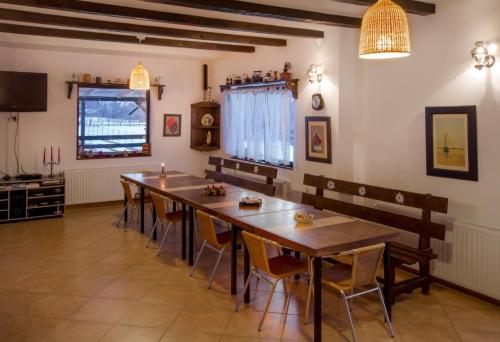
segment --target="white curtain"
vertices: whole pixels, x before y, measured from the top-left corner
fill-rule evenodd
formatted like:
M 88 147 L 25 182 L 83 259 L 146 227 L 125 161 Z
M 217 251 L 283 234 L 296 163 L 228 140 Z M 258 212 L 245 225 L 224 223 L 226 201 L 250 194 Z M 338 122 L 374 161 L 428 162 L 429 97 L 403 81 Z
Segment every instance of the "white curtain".
M 290 90 L 286 89 L 250 89 L 230 90 L 223 92 L 222 107 L 223 139 L 224 151 L 229 154 L 238 158 L 269 162 L 275 164 L 290 165 L 293 161 L 293 154 L 295 122 L 295 114 L 294 99 Z

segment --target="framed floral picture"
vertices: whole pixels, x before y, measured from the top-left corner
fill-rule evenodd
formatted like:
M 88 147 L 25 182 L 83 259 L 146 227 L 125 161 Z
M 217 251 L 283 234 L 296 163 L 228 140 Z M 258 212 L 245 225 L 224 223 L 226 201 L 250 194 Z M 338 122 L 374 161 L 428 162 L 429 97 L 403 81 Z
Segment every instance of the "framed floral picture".
M 434 176 L 476 181 L 478 180 L 477 135 L 476 128 L 476 106 L 463 106 L 459 107 L 426 107 L 426 145 L 427 175 Z
M 177 136 L 181 136 L 181 115 L 179 114 L 164 114 L 163 132 L 163 136 L 166 137 Z
M 331 124 L 330 117 L 316 116 L 310 116 L 305 118 L 306 128 L 306 160 L 330 164 L 332 163 L 331 128 Z

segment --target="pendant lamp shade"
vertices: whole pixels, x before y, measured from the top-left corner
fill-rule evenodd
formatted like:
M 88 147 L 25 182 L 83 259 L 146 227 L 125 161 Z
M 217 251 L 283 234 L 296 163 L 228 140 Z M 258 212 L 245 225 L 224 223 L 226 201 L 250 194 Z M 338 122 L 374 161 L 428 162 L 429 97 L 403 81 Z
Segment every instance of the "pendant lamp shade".
M 411 51 L 410 44 L 410 37 L 407 17 L 405 12 L 401 7 L 390 0 L 380 0 L 367 10 L 363 18 L 362 23 L 359 50 L 359 57 L 365 59 L 384 59 L 404 57 L 409 56 Z
M 148 70 L 144 68 L 140 62 L 139 62 L 137 66 L 132 70 L 130 78 L 130 82 L 129 87 L 130 89 L 139 90 L 149 90 L 150 88 L 150 82 Z

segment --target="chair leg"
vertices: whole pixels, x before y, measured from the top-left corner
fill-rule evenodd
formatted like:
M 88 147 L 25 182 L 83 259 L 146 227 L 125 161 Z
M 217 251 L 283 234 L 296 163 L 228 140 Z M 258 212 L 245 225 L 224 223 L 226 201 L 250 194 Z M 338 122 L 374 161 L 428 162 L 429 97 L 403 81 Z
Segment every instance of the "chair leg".
M 123 209 L 120 217 L 116 225 L 117 229 L 119 227 L 122 220 L 123 219 L 128 208 L 128 205 L 125 205 Z
M 351 311 L 347 300 L 345 295 L 342 291 L 341 293 L 343 300 L 347 313 L 349 320 L 349 322 L 353 339 L 354 342 L 358 341 L 357 340 L 354 328 Z
M 292 295 L 292 291 L 293 281 L 290 282 L 289 294 L 287 298 L 286 299 L 285 310 L 284 315 L 283 330 L 284 328 L 286 323 L 289 307 Z M 283 280 L 283 286 L 287 287 L 286 286 L 286 283 L 284 278 Z
M 310 308 L 311 301 L 313 297 L 314 293 L 313 278 L 312 266 L 312 262 L 311 261 L 313 260 L 312 257 L 308 263 L 309 279 L 308 290 L 306 306 L 305 313 L 305 319 L 304 324 L 308 324 L 309 320 Z
M 220 262 L 220 261 L 225 249 L 223 248 L 222 248 L 219 253 L 219 255 L 217 259 L 216 263 L 210 276 L 208 285 L 208 289 L 212 288 L 211 287 L 212 282 L 217 269 Z
M 161 252 L 161 250 L 166 240 L 166 238 L 171 227 L 172 227 L 172 223 L 169 223 L 169 224 L 166 229 L 162 239 L 161 243 L 159 247 L 159 249 L 157 253 L 157 256 L 159 256 Z
M 384 312 L 384 314 L 388 330 L 391 337 L 394 337 L 394 334 L 392 324 L 387 311 L 384 300 L 382 292 L 378 283 L 377 284 L 377 291 L 379 296 L 380 302 L 383 308 Z
M 255 269 L 252 266 L 252 270 L 251 268 L 250 273 L 244 286 L 243 293 L 243 297 L 244 295 L 248 289 L 250 282 L 254 274 L 253 273 Z M 236 300 L 235 311 L 237 312 L 239 311 L 239 307 L 240 301 L 238 300 Z
M 191 278 L 196 268 L 201 256 L 206 244 L 206 240 L 205 240 L 202 245 L 201 249 L 199 251 L 195 261 L 193 265 L 191 270 L 190 274 Z
M 127 231 L 127 227 L 129 226 L 132 221 L 133 217 L 137 210 L 136 206 L 135 205 L 132 209 L 132 211 L 128 221 L 127 224 L 124 225 L 124 230 Z
M 150 234 L 149 237 L 146 248 L 149 248 L 150 243 L 152 239 L 153 235 L 157 228 L 158 224 L 158 223 L 161 219 L 158 217 L 157 217 L 153 226 Z
M 270 306 L 271 301 L 275 291 L 278 281 L 277 281 L 273 284 L 272 289 L 272 290 L 268 298 L 265 309 L 259 324 L 258 331 L 260 332 L 262 328 L 264 321 Z

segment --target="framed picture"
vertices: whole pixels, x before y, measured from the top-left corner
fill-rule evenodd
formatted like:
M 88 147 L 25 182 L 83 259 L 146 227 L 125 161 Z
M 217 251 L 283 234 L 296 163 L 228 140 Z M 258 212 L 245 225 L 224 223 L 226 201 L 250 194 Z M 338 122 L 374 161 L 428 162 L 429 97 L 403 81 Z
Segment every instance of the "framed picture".
M 176 136 L 181 136 L 181 115 L 179 114 L 164 114 L 163 132 L 163 136 L 165 137 Z
M 306 126 L 306 160 L 330 164 L 332 161 L 331 138 L 331 126 L 330 117 L 316 117 L 310 116 L 305 118 Z
M 426 107 L 426 145 L 427 175 L 475 181 L 478 181 L 477 133 L 476 122 L 476 106 L 463 106 L 459 107 Z

